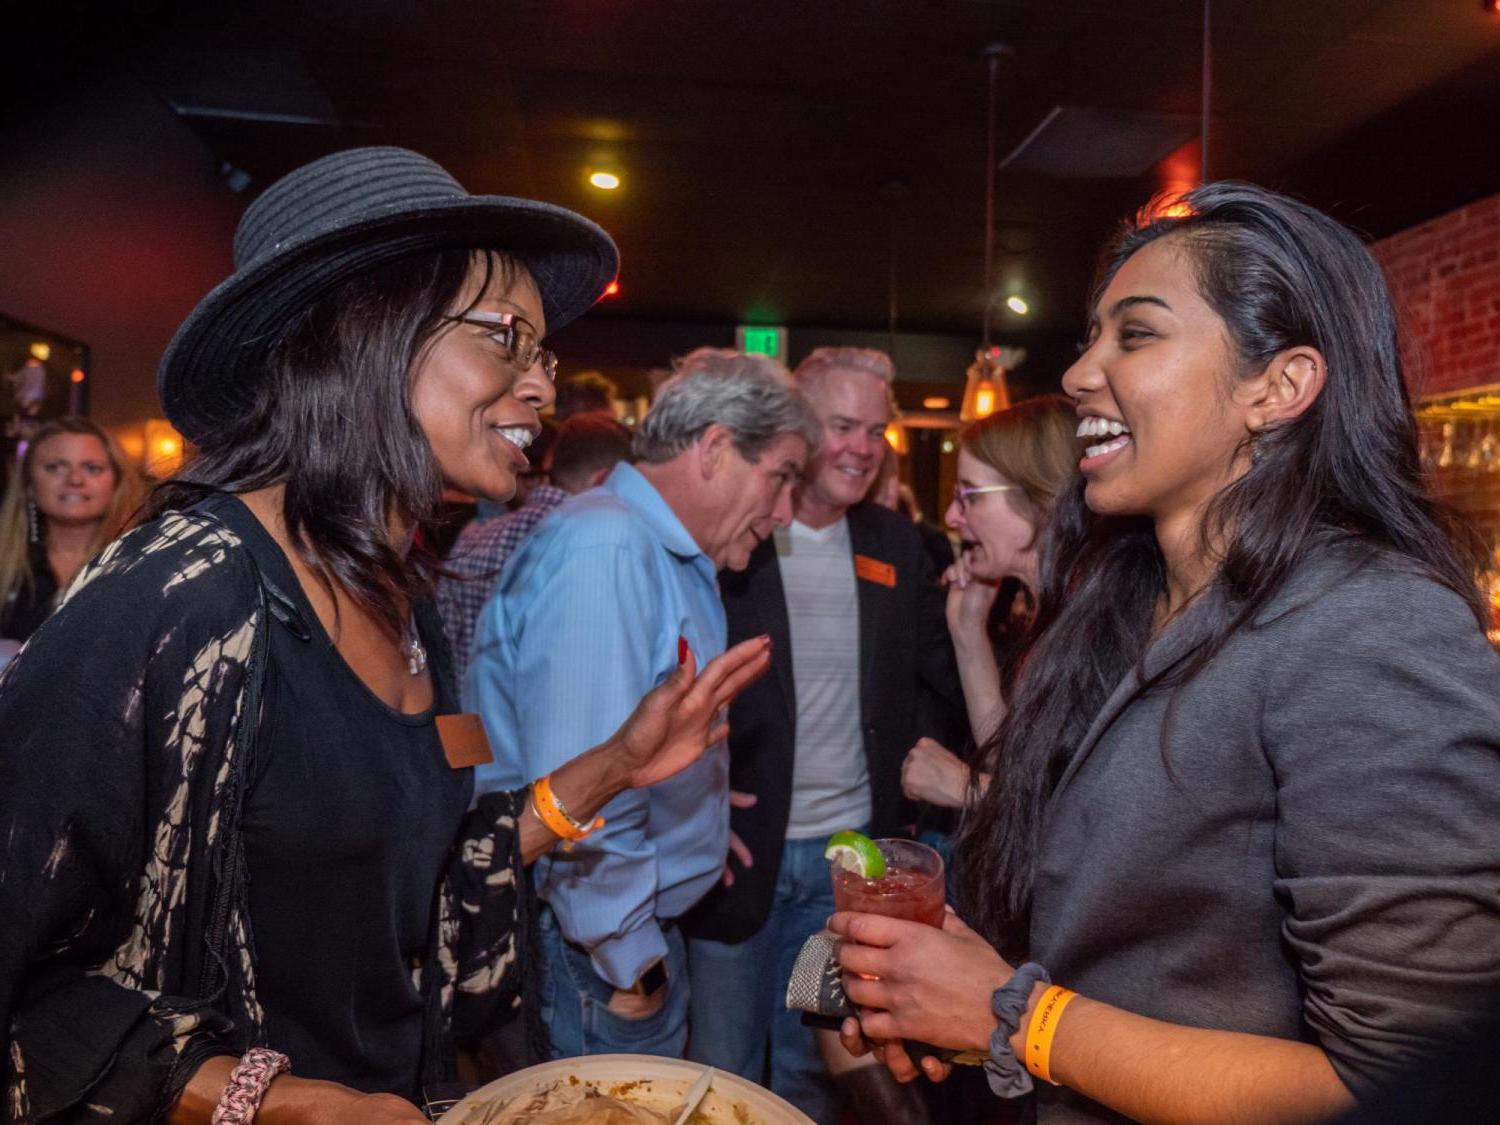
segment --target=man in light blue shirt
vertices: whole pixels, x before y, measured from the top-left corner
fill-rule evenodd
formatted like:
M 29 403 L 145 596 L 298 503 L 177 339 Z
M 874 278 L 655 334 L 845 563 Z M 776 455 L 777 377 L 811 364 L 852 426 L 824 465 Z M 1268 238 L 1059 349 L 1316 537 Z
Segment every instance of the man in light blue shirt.
M 686 358 L 635 435 L 636 466 L 619 464 L 603 485 L 562 504 L 509 561 L 480 617 L 464 691 L 465 706 L 482 714 L 495 760 L 475 770 L 478 790 L 513 789 L 526 785 L 612 735 L 645 693 L 676 669 L 684 641 L 702 668 L 725 648 L 725 620 L 715 577 L 718 569 L 743 569 L 756 546 L 791 517 L 791 489 L 819 435 L 816 420 L 780 365 L 762 358 L 702 349 Z M 546 972 L 543 1013 L 559 1055 L 628 1051 L 681 1055 L 686 1039 L 687 985 L 682 938 L 673 923 L 709 891 L 723 868 L 728 838 L 727 749 L 720 743 L 682 773 L 647 790 L 624 792 L 601 811 L 606 824 L 570 849 L 556 848 L 536 865 Z

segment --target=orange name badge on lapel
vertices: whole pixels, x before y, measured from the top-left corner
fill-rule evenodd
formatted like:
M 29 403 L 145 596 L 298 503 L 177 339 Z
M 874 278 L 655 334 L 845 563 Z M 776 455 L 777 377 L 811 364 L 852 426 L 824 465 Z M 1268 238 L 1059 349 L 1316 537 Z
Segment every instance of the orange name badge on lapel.
M 473 713 L 437 715 L 436 726 L 445 756 L 451 769 L 459 769 L 490 763 L 493 757 L 480 715 Z
M 897 573 L 894 565 L 857 553 L 854 557 L 856 574 L 858 578 L 891 588 L 896 585 Z

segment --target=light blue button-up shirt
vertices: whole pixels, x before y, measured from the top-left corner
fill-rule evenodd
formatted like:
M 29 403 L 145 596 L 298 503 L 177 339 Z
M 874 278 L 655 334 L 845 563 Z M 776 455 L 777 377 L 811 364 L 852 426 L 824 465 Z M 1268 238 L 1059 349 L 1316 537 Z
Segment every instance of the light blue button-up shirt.
M 520 788 L 612 736 L 645 694 L 677 668 L 679 635 L 688 639 L 700 669 L 726 648 L 726 623 L 713 566 L 653 485 L 636 468 L 621 462 L 603 485 L 573 498 L 556 510 L 508 561 L 477 624 L 474 648 L 463 688 L 464 708 L 482 715 L 495 760 L 475 770 L 477 792 Z M 647 790 L 622 792 L 601 811 L 607 823 L 568 853 L 559 847 L 536 863 L 535 882 L 567 938 L 589 950 L 598 975 L 616 987 L 629 987 L 667 948 L 657 920 L 680 917 L 710 890 L 722 869 L 728 842 L 728 751 L 721 742 L 682 773 Z

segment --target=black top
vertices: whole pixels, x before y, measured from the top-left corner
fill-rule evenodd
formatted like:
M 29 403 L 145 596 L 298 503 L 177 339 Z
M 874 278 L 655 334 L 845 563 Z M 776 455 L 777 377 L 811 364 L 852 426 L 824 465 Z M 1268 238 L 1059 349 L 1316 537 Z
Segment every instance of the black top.
M 8 592 L 0 609 L 0 638 L 26 641 L 53 611 L 58 592 L 58 586 L 43 543 L 31 543 L 29 554 L 33 581 Z
M 424 1002 L 412 970 L 426 955 L 439 879 L 471 795 L 471 770 L 449 768 L 436 731 L 434 715 L 456 711 L 451 693 L 435 674 L 436 707 L 420 714 L 402 714 L 375 696 L 340 656 L 305 596 L 283 552 L 251 513 L 236 499 L 213 504 L 217 515 L 243 538 L 269 584 L 286 598 L 291 610 L 272 632 L 255 771 L 246 800 L 243 827 L 249 877 L 249 912 L 255 939 L 258 995 L 265 1010 L 269 1044 L 291 1056 L 296 1074 L 372 1091 L 416 1092 L 421 1054 Z M 418 627 L 427 646 L 442 642 L 435 612 L 426 607 L 418 612 Z
M 260 691 L 278 610 L 244 539 L 205 511 L 170 512 L 135 529 L 83 570 L 70 596 L 0 673 L 0 971 L 0 1114 L 20 1125 L 83 1116 L 120 1122 L 162 1120 L 197 1067 L 213 1056 L 237 1056 L 254 1042 L 273 1042 L 250 968 L 253 949 L 239 794 L 259 759 Z M 517 844 L 516 820 L 527 799 L 524 791 L 488 793 L 451 826 L 453 843 L 427 940 L 421 992 L 426 999 L 422 1057 L 424 1084 L 453 1080 L 452 1042 L 472 1042 L 523 1011 L 538 1057 L 545 1057 L 530 887 Z M 336 977 L 348 951 L 321 935 L 297 957 L 324 960 L 323 977 Z M 440 677 L 449 666 L 440 632 L 428 653 Z M 249 514 L 229 501 L 224 504 L 241 527 Z M 403 832 L 407 822 L 385 817 L 393 832 Z M 301 854 L 322 853 L 324 847 L 298 844 Z M 308 913 L 321 920 L 328 911 L 315 902 Z

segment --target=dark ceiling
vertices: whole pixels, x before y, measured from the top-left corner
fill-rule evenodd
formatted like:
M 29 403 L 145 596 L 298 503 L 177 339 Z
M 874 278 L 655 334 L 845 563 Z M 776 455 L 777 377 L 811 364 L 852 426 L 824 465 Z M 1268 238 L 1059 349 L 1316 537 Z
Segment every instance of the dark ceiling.
M 489 2 L 473 0 L 309 0 L 235 5 L 138 1 L 76 23 L 77 4 L 61 3 L 65 54 L 134 73 L 180 114 L 222 160 L 251 177 L 245 198 L 298 163 L 344 145 L 407 144 L 445 163 L 470 190 L 534 196 L 583 210 L 615 234 L 623 252 L 622 290 L 596 316 L 679 321 L 755 322 L 886 331 L 893 311 L 902 331 L 977 333 L 981 317 L 986 73 L 981 49 L 996 41 L 1015 49 L 1000 69 L 998 153 L 1011 154 L 1060 106 L 1063 111 L 999 174 L 997 293 L 1025 296 L 1032 315 L 998 314 L 1001 332 L 1020 335 L 1074 332 L 1095 253 L 1114 223 L 1163 186 L 1197 175 L 1196 143 L 1161 161 L 1182 137 L 1197 139 L 1201 91 L 1201 0 L 737 0 Z M 1212 0 L 1213 88 L 1209 172 L 1290 189 L 1378 237 L 1500 189 L 1500 22 L 1476 0 Z M 617 169 L 624 187 L 610 194 L 586 186 L 587 168 Z

